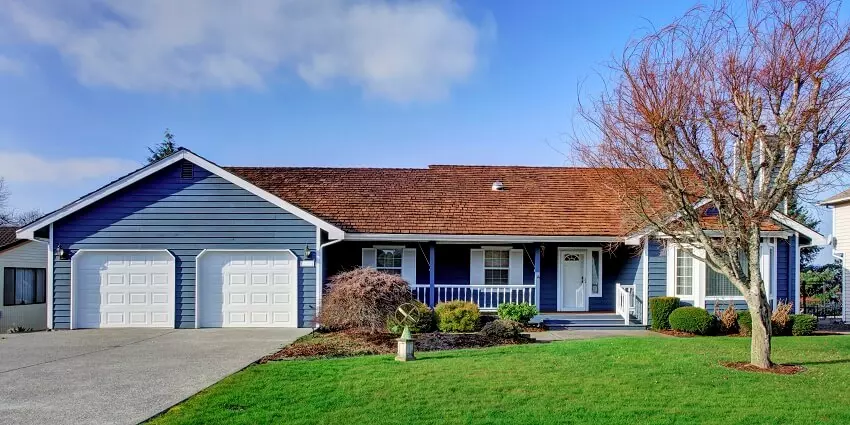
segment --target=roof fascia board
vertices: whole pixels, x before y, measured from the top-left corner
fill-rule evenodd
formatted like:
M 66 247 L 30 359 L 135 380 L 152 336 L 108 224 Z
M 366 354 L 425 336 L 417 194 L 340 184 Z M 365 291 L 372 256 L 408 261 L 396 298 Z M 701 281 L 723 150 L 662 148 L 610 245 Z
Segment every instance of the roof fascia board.
M 833 206 L 842 203 L 850 201 L 850 197 L 844 197 L 836 199 L 822 201 L 818 204 L 820 205 L 825 206 Z
M 20 229 L 16 233 L 17 238 L 33 240 L 35 231 L 78 211 L 147 177 L 181 160 L 187 160 L 224 179 L 316 226 L 327 231 L 330 239 L 343 239 L 345 234 L 342 230 L 297 207 L 227 171 L 207 160 L 187 150 L 181 150 L 167 158 L 139 169 L 125 177 L 63 207 Z
M 801 234 L 807 237 L 811 240 L 811 244 L 821 246 L 826 245 L 829 243 L 827 238 L 816 231 L 800 223 L 788 216 L 777 211 L 773 211 L 771 214 L 771 218 L 800 234 Z
M 622 238 L 605 236 L 546 236 L 504 235 L 477 235 L 455 234 L 430 234 L 376 233 L 347 233 L 344 239 L 352 241 L 382 241 L 405 242 L 429 242 L 452 243 L 497 242 L 529 243 L 542 242 L 602 242 L 609 243 L 622 242 Z

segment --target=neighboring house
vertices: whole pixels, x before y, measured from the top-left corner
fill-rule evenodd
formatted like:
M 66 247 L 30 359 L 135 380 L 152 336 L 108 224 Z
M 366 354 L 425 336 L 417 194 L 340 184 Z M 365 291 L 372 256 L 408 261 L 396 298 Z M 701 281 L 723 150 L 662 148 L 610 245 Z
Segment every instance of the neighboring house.
M 43 330 L 47 327 L 46 288 L 47 248 L 46 244 L 37 241 L 16 239 L 15 235 L 17 228 L 11 227 L 0 227 L 0 285 L 3 289 L 3 301 L 0 307 L 0 333 L 5 333 L 11 328 L 21 327 L 26 329 Z
M 733 286 L 692 257 L 650 235 L 622 238 L 623 208 L 600 184 L 597 170 L 583 168 L 440 166 L 418 169 L 220 167 L 184 149 L 173 155 L 130 174 L 46 216 L 17 232 L 20 238 L 48 240 L 55 259 L 47 265 L 49 326 L 60 329 L 103 327 L 152 326 L 185 328 L 235 326 L 312 326 L 328 276 L 363 265 L 404 276 L 417 299 L 430 304 L 455 298 L 475 302 L 484 310 L 493 310 L 504 301 L 535 303 L 543 312 L 602 312 L 637 325 L 648 323 L 646 298 L 674 294 L 689 303 L 712 308 L 717 299 L 743 305 Z M 777 212 L 765 229 L 763 265 L 771 301 L 798 297 L 799 244 L 825 243 L 824 237 Z
M 850 322 L 850 278 L 848 256 L 850 256 L 850 190 L 846 190 L 832 197 L 821 202 L 822 205 L 832 208 L 833 212 L 832 228 L 833 246 L 833 255 L 838 258 L 842 265 L 842 286 L 841 290 L 842 298 L 842 321 L 846 322 Z

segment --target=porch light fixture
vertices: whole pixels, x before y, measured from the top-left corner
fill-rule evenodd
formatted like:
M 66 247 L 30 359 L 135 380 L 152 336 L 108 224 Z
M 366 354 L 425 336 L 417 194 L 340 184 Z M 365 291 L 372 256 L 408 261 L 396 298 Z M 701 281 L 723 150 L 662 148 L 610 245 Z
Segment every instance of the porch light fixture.
M 61 260 L 68 260 L 69 258 L 69 251 L 63 248 L 61 244 L 56 247 L 55 251 L 55 255 Z
M 311 259 L 312 257 L 312 251 L 309 246 L 310 245 L 306 245 L 304 251 L 304 255 L 305 259 Z

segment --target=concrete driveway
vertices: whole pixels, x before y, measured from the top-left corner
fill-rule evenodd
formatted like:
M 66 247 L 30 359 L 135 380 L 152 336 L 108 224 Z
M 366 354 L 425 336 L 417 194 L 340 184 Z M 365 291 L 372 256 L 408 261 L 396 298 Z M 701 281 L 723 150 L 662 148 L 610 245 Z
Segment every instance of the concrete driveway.
M 0 423 L 18 424 L 45 423 L 53 424 L 112 423 L 134 424 L 149 418 L 309 332 L 309 329 L 200 329 L 196 330 L 116 329 L 99 329 L 0 335 Z

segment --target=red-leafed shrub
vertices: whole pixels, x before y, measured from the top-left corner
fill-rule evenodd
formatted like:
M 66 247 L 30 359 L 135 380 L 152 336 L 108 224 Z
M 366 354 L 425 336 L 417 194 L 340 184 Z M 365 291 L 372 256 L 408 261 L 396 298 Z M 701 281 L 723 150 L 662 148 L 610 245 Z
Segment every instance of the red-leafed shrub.
M 341 273 L 330 278 L 330 286 L 328 292 L 324 295 L 321 309 L 318 316 L 319 323 L 330 330 L 357 329 L 373 332 L 377 332 L 386 330 L 387 320 L 401 304 L 412 302 L 412 295 L 408 283 L 399 276 L 381 272 L 371 268 L 360 268 Z

